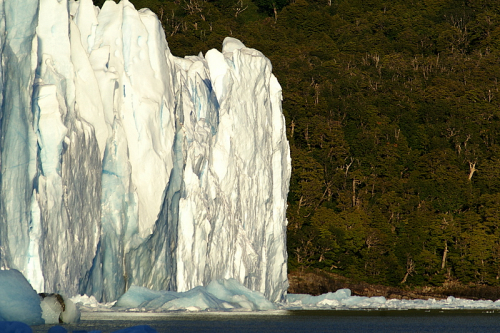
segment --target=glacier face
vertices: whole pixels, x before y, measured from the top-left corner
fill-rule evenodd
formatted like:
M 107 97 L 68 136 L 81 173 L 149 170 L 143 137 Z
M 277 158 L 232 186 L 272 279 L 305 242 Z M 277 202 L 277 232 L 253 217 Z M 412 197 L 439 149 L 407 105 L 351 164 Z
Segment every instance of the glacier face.
M 272 301 L 282 300 L 288 286 L 286 264 L 286 203 L 290 174 L 290 158 L 281 106 L 281 87 L 272 73 L 270 61 L 257 50 L 247 48 L 236 39 L 226 37 L 221 52 L 212 49 L 204 56 L 174 57 L 170 52 L 161 26 L 155 15 L 147 9 L 137 10 L 126 0 L 116 3 L 108 0 L 100 11 L 90 0 L 26 0 L 10 1 L 0 0 L 1 69 L 0 74 L 0 168 L 0 267 L 20 269 L 38 292 L 60 292 L 68 295 L 91 294 L 103 301 L 115 300 L 132 285 L 183 292 L 218 279 L 234 278 L 250 289 L 262 292 Z

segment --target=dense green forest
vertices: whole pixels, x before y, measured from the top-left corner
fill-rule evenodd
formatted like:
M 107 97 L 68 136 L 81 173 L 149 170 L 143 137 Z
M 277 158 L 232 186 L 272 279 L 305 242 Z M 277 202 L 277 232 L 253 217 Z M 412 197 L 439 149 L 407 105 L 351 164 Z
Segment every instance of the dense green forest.
M 500 1 L 496 0 L 277 0 L 138 0 L 133 2 L 137 8 L 147 7 L 155 11 L 163 24 L 172 54 L 182 56 L 221 47 L 222 39 L 227 36 L 237 37 L 248 46 L 262 51 L 272 62 L 274 72 L 283 88 L 283 107 L 291 149 L 293 170 L 288 201 L 288 239 L 289 269 L 318 268 L 365 282 L 392 285 L 440 285 L 446 281 L 500 286 Z

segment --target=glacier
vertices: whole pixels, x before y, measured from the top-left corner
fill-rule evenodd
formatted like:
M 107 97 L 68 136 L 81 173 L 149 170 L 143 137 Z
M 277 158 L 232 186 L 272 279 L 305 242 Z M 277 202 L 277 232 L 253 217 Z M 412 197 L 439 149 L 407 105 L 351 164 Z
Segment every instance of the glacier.
M 290 156 L 281 104 L 281 87 L 273 74 L 271 62 L 259 51 L 249 48 L 234 38 L 225 38 L 221 51 L 212 49 L 204 55 L 176 57 L 171 54 L 161 25 L 155 14 L 147 9 L 136 10 L 128 0 L 106 1 L 100 10 L 89 0 L 0 0 L 0 269 L 19 269 L 37 292 L 55 292 L 70 296 L 88 294 L 103 302 L 115 301 L 133 285 L 158 290 L 185 292 L 219 279 L 233 279 L 248 289 L 262 293 L 272 302 L 283 300 L 287 291 L 286 204 L 291 168 Z

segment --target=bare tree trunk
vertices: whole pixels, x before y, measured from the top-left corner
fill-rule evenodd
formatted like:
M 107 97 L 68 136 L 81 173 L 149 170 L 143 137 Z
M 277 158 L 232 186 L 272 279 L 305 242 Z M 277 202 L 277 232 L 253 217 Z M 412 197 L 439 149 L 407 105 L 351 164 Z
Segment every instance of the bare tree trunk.
M 415 272 L 415 268 L 414 261 L 410 258 L 407 259 L 407 264 L 406 273 L 401 283 L 402 284 L 404 284 L 407 280 L 407 279 L 411 274 Z
M 345 176 L 347 177 L 349 169 L 353 163 L 354 160 L 351 156 L 350 160 L 351 159 L 350 163 L 345 165 Z
M 478 170 L 474 167 L 476 166 L 476 162 L 471 162 L 469 161 L 470 172 L 468 178 L 469 181 L 471 181 L 471 179 L 473 176 L 474 172 L 475 172 Z
M 320 88 L 319 84 L 315 84 L 314 86 L 315 92 L 315 104 L 316 106 L 319 102 L 319 88 Z
M 299 202 L 298 208 L 297 210 L 297 214 L 299 214 L 300 210 L 301 206 L 302 208 L 303 198 L 305 197 L 301 196 Z
M 441 269 L 444 269 L 445 267 L 446 261 L 448 250 L 447 242 L 445 239 L 444 244 L 445 242 L 445 246 L 442 259 Z
M 356 197 L 356 185 L 358 185 L 362 182 L 359 180 L 353 179 L 353 194 L 352 198 L 353 202 L 353 206 L 354 208 L 357 204 Z

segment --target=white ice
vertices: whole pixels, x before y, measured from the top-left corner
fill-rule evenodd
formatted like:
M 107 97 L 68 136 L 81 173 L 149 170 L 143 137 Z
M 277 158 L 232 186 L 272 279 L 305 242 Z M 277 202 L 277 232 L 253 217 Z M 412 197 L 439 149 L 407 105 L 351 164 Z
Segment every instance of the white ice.
M 45 321 L 45 324 L 70 323 L 78 323 L 80 320 L 80 312 L 75 303 L 67 297 L 63 295 L 48 295 L 43 297 L 40 305 L 42 309 L 42 317 Z
M 42 309 L 42 317 L 44 320 L 46 324 L 59 323 L 59 320 L 61 313 L 63 310 L 62 306 L 55 296 L 51 296 L 53 297 L 47 297 L 42 300 L 40 305 Z
M 225 38 L 221 51 L 213 49 L 203 55 L 178 58 L 171 54 L 160 23 L 155 14 L 146 9 L 137 11 L 128 0 L 106 1 L 100 11 L 89 0 L 0 1 L 0 66 L 0 150 L 0 267 L 19 269 L 37 291 L 69 295 L 88 294 L 105 303 L 116 300 L 133 285 L 159 290 L 184 292 L 219 279 L 234 279 L 251 290 L 260 292 L 271 301 L 283 300 L 288 286 L 286 264 L 286 203 L 290 174 L 290 157 L 281 105 L 281 87 L 273 74 L 270 61 L 261 53 L 232 38 Z M 194 295 L 211 307 L 211 300 L 204 292 Z M 190 306 L 178 300 L 172 303 L 174 307 Z M 269 306 L 259 301 L 251 300 L 257 308 Z

